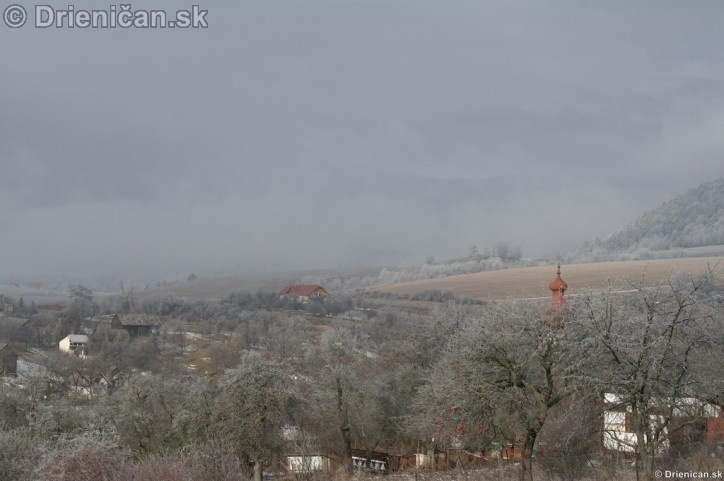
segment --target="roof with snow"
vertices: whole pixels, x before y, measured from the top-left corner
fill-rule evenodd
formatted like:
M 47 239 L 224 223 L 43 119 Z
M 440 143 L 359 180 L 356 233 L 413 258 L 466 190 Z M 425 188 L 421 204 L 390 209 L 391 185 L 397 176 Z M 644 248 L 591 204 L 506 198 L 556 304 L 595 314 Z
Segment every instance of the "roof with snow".
M 144 314 L 126 314 L 122 315 L 116 314 L 114 317 L 114 320 L 117 316 L 119 321 L 122 326 L 155 326 L 159 324 L 159 320 L 156 316 Z
M 67 336 L 67 337 L 71 343 L 88 343 L 89 339 L 87 335 L 81 335 L 71 334 Z

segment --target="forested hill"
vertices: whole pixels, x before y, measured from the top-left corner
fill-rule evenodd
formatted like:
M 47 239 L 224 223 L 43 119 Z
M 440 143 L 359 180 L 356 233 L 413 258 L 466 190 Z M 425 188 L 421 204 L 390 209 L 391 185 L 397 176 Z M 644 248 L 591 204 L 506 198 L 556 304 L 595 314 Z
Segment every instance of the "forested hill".
M 614 252 L 630 252 L 638 249 L 661 250 L 716 245 L 724 245 L 724 177 L 715 181 L 704 184 L 665 203 L 661 206 L 644 214 L 625 228 L 614 233 L 605 240 L 597 242 L 595 247 Z

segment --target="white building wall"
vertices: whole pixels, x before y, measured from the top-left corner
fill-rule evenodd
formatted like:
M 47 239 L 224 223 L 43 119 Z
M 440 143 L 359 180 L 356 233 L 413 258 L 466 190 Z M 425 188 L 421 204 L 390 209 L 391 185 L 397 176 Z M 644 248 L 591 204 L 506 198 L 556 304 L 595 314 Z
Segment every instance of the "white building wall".
M 327 457 L 319 455 L 313 455 L 309 456 L 287 456 L 287 466 L 290 471 L 296 473 L 302 473 L 314 471 L 325 471 L 329 469 L 329 460 Z

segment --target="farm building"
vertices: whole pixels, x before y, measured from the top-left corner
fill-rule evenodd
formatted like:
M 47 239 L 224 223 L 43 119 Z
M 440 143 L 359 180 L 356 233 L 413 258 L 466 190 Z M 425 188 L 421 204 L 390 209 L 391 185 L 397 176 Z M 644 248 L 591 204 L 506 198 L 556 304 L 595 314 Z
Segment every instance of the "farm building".
M 327 291 L 322 287 L 318 285 L 305 285 L 307 284 L 297 285 L 293 284 L 287 286 L 279 292 L 279 298 L 293 298 L 302 303 L 306 303 L 313 299 L 323 299 L 329 295 Z
M 111 328 L 116 329 L 125 329 L 131 337 L 147 336 L 151 334 L 155 328 L 157 328 L 159 323 L 157 318 L 154 316 L 142 314 L 130 314 L 121 316 L 116 313 L 110 323 Z

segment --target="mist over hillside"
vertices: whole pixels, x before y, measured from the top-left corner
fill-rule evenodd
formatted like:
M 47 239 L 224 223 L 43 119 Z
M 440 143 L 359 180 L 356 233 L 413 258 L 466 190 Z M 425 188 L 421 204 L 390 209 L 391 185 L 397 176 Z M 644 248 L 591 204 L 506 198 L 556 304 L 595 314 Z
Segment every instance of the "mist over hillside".
M 624 228 L 615 232 L 603 240 L 597 239 L 593 244 L 587 243 L 575 254 L 580 257 L 590 255 L 597 257 L 614 254 L 635 254 L 639 257 L 655 256 L 656 252 L 695 248 L 705 246 L 724 245 L 724 177 L 704 184 L 666 202 L 658 208 L 648 211 Z

